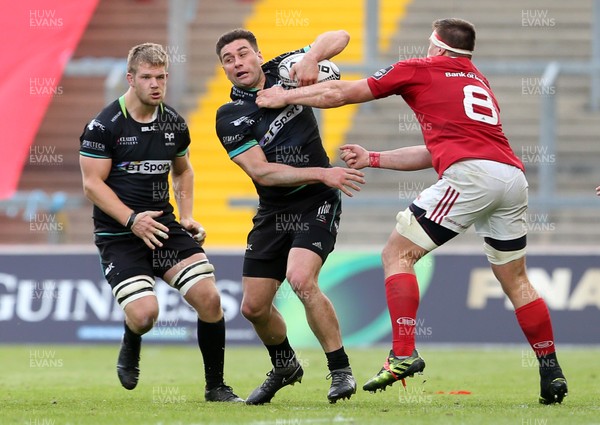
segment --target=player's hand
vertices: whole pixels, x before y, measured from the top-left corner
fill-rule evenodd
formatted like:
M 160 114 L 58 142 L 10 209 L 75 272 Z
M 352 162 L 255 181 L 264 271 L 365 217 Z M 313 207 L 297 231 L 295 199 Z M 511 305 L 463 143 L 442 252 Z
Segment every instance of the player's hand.
M 596 195 L 599 196 L 600 196 L 600 187 L 599 185 L 596 189 Z
M 298 81 L 298 87 L 310 85 L 316 83 L 318 79 L 319 71 L 318 62 L 305 54 L 303 58 L 300 62 L 295 63 L 290 70 L 290 79 Z
M 358 170 L 369 166 L 369 152 L 365 149 L 359 145 L 352 144 L 348 144 L 340 147 L 340 158 L 345 161 L 348 167 Z
M 197 243 L 201 246 L 204 244 L 206 237 L 206 232 L 202 225 L 196 221 L 190 218 L 181 218 L 180 223 L 192 236 Z
M 169 228 L 153 219 L 160 216 L 164 213 L 161 211 L 147 211 L 136 214 L 131 230 L 134 234 L 143 240 L 148 247 L 153 250 L 157 247 L 162 247 L 163 245 L 162 240 L 168 239 Z
M 256 104 L 261 108 L 282 108 L 287 105 L 283 96 L 286 90 L 281 86 L 277 85 L 270 88 L 261 90 L 257 93 Z
M 358 192 L 362 189 L 357 184 L 364 184 L 365 182 L 363 173 L 357 170 L 340 167 L 326 168 L 323 183 L 331 187 L 339 189 L 349 197 L 353 196 L 351 189 Z

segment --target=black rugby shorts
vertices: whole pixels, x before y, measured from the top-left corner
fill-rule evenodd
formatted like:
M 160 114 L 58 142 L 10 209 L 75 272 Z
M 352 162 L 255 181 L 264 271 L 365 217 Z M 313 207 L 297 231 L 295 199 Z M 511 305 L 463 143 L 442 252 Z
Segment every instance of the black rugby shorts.
M 243 276 L 248 277 L 271 278 L 281 281 L 285 279 L 289 251 L 293 248 L 304 248 L 314 252 L 319 255 L 324 263 L 334 248 L 338 230 L 341 212 L 341 199 L 337 194 L 307 205 L 306 203 L 289 206 L 285 209 L 276 209 L 260 208 L 253 220 L 254 226 L 248 236 L 243 268 Z
M 105 277 L 112 288 L 124 280 L 137 275 L 153 276 L 162 278 L 165 272 L 183 260 L 197 253 L 204 253 L 204 251 L 188 232 L 187 232 L 178 222 L 174 220 L 164 224 L 169 228 L 169 238 L 161 241 L 163 246 L 152 250 L 145 244 L 143 240 L 133 234 L 117 236 L 95 236 L 95 242 L 100 254 L 102 267 Z

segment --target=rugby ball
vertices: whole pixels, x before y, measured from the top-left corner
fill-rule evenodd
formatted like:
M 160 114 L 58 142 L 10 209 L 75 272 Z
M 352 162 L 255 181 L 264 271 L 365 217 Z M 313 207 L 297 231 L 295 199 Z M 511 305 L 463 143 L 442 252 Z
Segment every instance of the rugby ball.
M 298 81 L 290 79 L 290 71 L 293 65 L 298 62 L 304 57 L 305 53 L 298 53 L 296 54 L 292 54 L 281 61 L 278 67 L 278 71 L 282 85 L 289 87 L 298 87 Z M 332 80 L 340 80 L 340 72 L 338 66 L 330 60 L 326 59 L 318 62 L 319 71 L 318 78 L 318 82 L 322 82 Z

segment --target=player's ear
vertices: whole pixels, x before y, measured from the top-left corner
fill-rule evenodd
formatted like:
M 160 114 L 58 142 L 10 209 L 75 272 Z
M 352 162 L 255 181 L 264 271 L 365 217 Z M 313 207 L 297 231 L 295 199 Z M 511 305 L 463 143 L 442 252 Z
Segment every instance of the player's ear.
M 260 50 L 256 52 L 257 56 L 259 60 L 259 64 L 263 65 L 264 61 L 261 51 Z
M 131 73 L 127 73 L 126 76 L 127 80 L 129 85 L 133 87 L 134 79 L 134 75 Z

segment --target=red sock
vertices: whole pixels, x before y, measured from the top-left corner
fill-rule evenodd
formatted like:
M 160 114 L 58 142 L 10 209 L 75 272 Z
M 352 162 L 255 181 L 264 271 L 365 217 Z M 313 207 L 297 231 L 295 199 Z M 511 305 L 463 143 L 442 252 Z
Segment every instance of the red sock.
M 516 309 L 515 312 L 518 322 L 522 329 L 528 341 L 532 347 L 537 357 L 544 356 L 555 352 L 555 346 L 552 325 L 548 309 L 546 303 L 541 297 Z
M 388 277 L 385 281 L 386 297 L 392 325 L 393 343 L 392 349 L 396 356 L 410 356 L 415 348 L 415 338 L 416 316 L 420 300 L 418 283 L 415 275 L 407 273 L 400 273 Z

